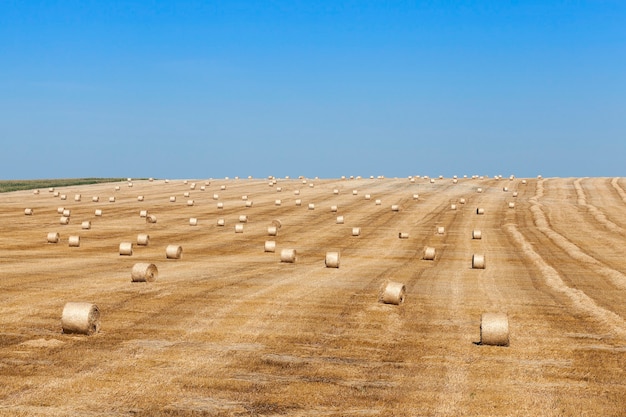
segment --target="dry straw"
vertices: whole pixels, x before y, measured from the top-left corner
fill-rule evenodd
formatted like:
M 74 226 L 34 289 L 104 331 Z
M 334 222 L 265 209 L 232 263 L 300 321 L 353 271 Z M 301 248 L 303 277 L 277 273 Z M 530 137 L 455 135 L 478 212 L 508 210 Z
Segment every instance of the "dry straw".
M 119 245 L 119 254 L 125 256 L 132 256 L 133 252 L 133 244 L 130 242 L 121 242 Z
M 301 199 L 296 199 L 295 201 L 295 205 L 297 206 L 301 206 L 302 202 Z
M 58 207 L 57 209 L 57 213 L 59 214 L 63 214 L 64 210 L 65 210 L 64 207 Z
M 137 201 L 141 202 L 144 201 L 144 197 L 143 195 L 139 195 L 138 197 L 137 195 Z
M 40 192 L 40 190 L 36 189 L 34 191 L 33 189 L 33 194 L 36 195 L 38 195 Z
M 509 328 L 508 317 L 506 313 L 483 313 L 481 317 L 480 334 L 480 345 L 505 346 L 509 346 Z
M 512 193 L 512 197 L 517 197 L 518 196 L 518 192 L 516 191 Z
M 219 209 L 223 209 L 224 207 L 224 206 L 223 202 L 218 202 L 217 204 L 217 208 Z
M 71 214 L 71 210 L 69 209 L 65 209 L 62 211 L 62 215 L 65 217 L 70 217 Z
M 275 203 L 276 206 L 280 206 L 282 203 L 283 202 L 279 199 L 277 199 L 276 198 Z
M 100 328 L 100 312 L 97 306 L 94 304 L 82 302 L 67 302 L 64 307 L 61 318 L 62 332 L 66 334 L 77 334 L 90 335 L 98 332 Z
M 60 236 L 58 232 L 49 232 L 47 235 L 47 243 L 58 243 L 60 239 Z
M 246 201 L 245 203 L 245 207 L 249 208 L 253 206 L 253 201 L 249 200 L 251 201 Z
M 339 190 L 338 189 L 334 189 L 333 192 L 334 195 L 338 195 L 339 194 Z
M 219 199 L 219 195 L 217 194 L 213 194 L 213 198 L 214 200 L 218 200 Z
M 76 194 L 74 197 L 74 201 L 79 202 L 81 201 L 81 194 Z
M 327 252 L 325 258 L 325 264 L 327 268 L 339 268 L 340 260 L 340 256 L 339 252 L 338 252 L 330 251 L 332 252 Z
M 183 250 L 181 246 L 172 244 L 166 247 L 166 258 L 169 259 L 181 259 Z
M 379 293 L 379 301 L 383 303 L 390 304 L 398 305 L 403 303 L 405 299 L 406 293 L 406 289 L 405 285 L 401 283 L 393 282 L 388 281 L 382 284 L 381 289 Z
M 451 210 L 455 210 L 457 209 L 456 204 L 451 204 L 450 208 Z
M 486 266 L 485 261 L 485 256 L 481 254 L 474 254 L 472 257 L 472 268 L 475 269 L 485 269 Z
M 158 270 L 155 264 L 148 263 L 136 263 L 133 267 L 131 271 L 131 282 L 151 282 L 157 280 L 158 276 Z
M 192 206 L 194 205 L 194 201 L 195 200 L 191 199 L 187 201 L 187 206 Z
M 418 200 L 419 199 L 419 195 L 417 194 L 413 194 L 413 198 L 414 200 Z
M 375 200 L 375 205 L 381 205 L 382 203 L 380 199 L 376 199 L 378 200 Z
M 310 210 L 314 210 L 315 208 L 315 204 L 313 203 L 309 203 L 308 208 Z
M 337 205 L 332 205 L 330 208 L 331 212 L 337 212 L 338 210 L 338 209 Z
M 466 203 L 466 199 L 464 198 L 460 198 L 459 201 L 460 204 L 464 204 Z
M 356 189 L 352 191 L 353 196 L 354 195 L 358 195 L 358 189 L 357 191 Z
M 157 219 L 155 215 L 149 214 L 148 216 L 147 214 L 146 221 L 147 223 L 151 223 L 153 224 L 157 222 Z
M 476 191 L 478 192 L 476 193 L 482 193 L 483 191 L 483 189 L 479 187 Z
M 81 222 L 81 227 L 83 230 L 87 230 L 91 229 L 91 222 L 88 220 Z
M 295 263 L 296 259 L 296 251 L 297 250 L 288 248 L 286 249 L 282 249 L 280 255 L 280 261 L 284 263 Z
M 150 238 L 148 234 L 138 234 L 137 237 L 137 245 L 140 246 L 148 246 Z
M 68 241 L 69 247 L 79 247 L 80 245 L 80 237 L 78 236 L 69 236 Z
M 274 241 L 265 241 L 264 247 L 264 251 L 267 252 L 271 252 L 271 253 L 275 252 L 276 244 L 276 242 Z
M 369 200 L 371 199 L 371 195 L 370 194 L 366 194 L 365 196 L 365 200 Z
M 271 224 L 275 226 L 279 229 L 282 227 L 282 223 L 279 219 L 276 219 L 272 220 Z
M 361 231 L 360 227 L 353 227 L 352 230 L 352 236 L 360 236 Z
M 67 199 L 67 195 L 63 194 L 61 194 L 60 197 L 61 200 L 65 200 Z
M 436 251 L 434 247 L 428 247 L 428 246 L 424 248 L 423 257 L 424 260 L 434 260 L 436 255 Z
M 472 232 L 472 239 L 474 239 L 478 240 L 482 239 L 482 234 L 481 230 L 478 229 L 474 229 Z

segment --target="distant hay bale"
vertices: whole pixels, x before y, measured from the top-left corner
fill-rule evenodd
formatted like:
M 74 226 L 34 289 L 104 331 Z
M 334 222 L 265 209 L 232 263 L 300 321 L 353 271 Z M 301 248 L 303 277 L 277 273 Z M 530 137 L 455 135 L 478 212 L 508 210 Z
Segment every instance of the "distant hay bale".
M 276 190 L 278 192 L 282 192 L 282 187 L 277 187 Z
M 222 190 L 226 190 L 226 185 L 221 185 L 220 188 Z
M 54 192 L 55 191 L 54 187 L 49 187 L 48 191 L 50 192 Z
M 197 218 L 193 218 L 193 217 L 189 219 L 189 225 L 192 226 L 197 226 L 198 222 Z
M 82 222 L 81 227 L 83 230 L 87 230 L 91 229 L 91 222 L 88 220 Z
M 203 184 L 200 188 L 201 191 L 205 191 L 206 189 L 206 188 Z
M 464 204 L 466 203 L 466 199 L 464 198 L 460 198 L 459 201 L 460 204 Z
M 286 249 L 282 249 L 280 255 L 280 261 L 284 263 L 295 263 L 296 259 L 296 249 L 287 248 Z
M 457 209 L 456 204 L 452 203 L 454 204 L 451 204 L 450 208 L 451 210 L 455 210 Z
M 339 193 L 339 189 L 334 189 L 333 192 L 334 195 L 338 195 Z
M 276 219 L 272 220 L 271 224 L 275 226 L 279 229 L 282 227 L 282 223 L 279 219 Z
M 217 194 L 213 194 L 213 198 L 214 200 L 218 200 L 219 199 L 219 195 Z
M 478 240 L 482 239 L 482 234 L 481 230 L 475 229 L 472 232 L 472 239 Z
M 485 261 L 485 256 L 481 254 L 474 254 L 472 257 L 472 268 L 475 269 L 485 269 L 486 266 Z
M 516 191 L 512 193 L 512 197 L 517 197 L 518 196 L 518 192 Z
M 29 216 L 32 215 L 33 215 L 33 210 L 31 208 L 28 208 L 24 209 L 24 214 Z
M 314 210 L 315 208 L 315 204 L 313 203 L 309 203 L 308 208 L 310 210 Z
M 81 194 L 75 194 L 74 199 L 74 201 L 79 202 L 81 201 Z
M 399 212 L 400 210 L 400 206 L 396 204 L 395 204 L 391 206 L 391 210 L 394 212 Z
M 118 185 L 114 187 L 115 191 L 119 191 L 120 190 L 120 186 Z
M 375 205 L 381 205 L 382 203 L 380 199 L 376 199 L 378 200 L 375 200 Z
M 264 248 L 264 252 L 269 252 L 274 253 L 275 251 L 276 246 L 276 242 L 274 241 L 265 241 Z
M 59 197 L 60 194 L 59 191 L 54 191 L 53 196 L 55 197 Z
M 102 210 L 100 209 L 96 209 L 95 212 L 95 216 L 99 217 L 102 216 Z
M 508 192 L 509 191 L 508 187 L 504 186 L 506 187 L 503 187 L 503 192 Z
M 300 190 L 296 189 L 295 191 L 294 189 L 294 195 L 300 195 Z
M 98 332 L 100 328 L 100 312 L 97 306 L 94 304 L 83 302 L 69 302 L 64 305 L 61 319 L 62 331 L 65 334 L 76 334 L 91 335 Z
M 121 242 L 119 245 L 119 254 L 122 256 L 132 256 L 133 252 L 133 244 L 130 242 Z
M 64 207 L 58 207 L 57 209 L 57 213 L 59 214 L 63 214 L 63 213 L 65 209 Z
M 112 197 L 109 197 L 109 202 L 111 202 L 111 203 L 116 201 L 115 197 L 114 196 L 110 196 Z
M 527 183 L 527 182 L 525 179 L 520 182 L 524 185 L 528 184 Z
M 423 258 L 421 259 L 428 260 L 435 260 L 436 250 L 434 247 L 430 247 L 426 246 L 424 249 L 423 254 Z
M 71 236 L 69 236 L 68 241 L 69 248 L 70 247 L 79 247 L 80 245 L 80 237 L 75 235 Z
M 143 195 L 139 195 L 138 197 L 137 195 L 137 201 L 141 202 L 144 201 L 144 197 Z
M 253 206 L 253 201 L 250 200 L 245 202 L 245 207 L 249 208 Z
M 476 193 L 482 193 L 483 191 L 483 189 L 479 187 L 476 191 L 478 192 Z
M 352 192 L 352 195 L 358 195 L 358 190 L 354 189 Z
M 476 209 L 476 214 L 481 215 L 483 215 L 485 212 L 484 208 L 480 208 L 480 207 Z
M 327 268 L 339 268 L 340 260 L 340 256 L 339 252 L 338 252 L 331 251 L 326 253 L 325 260 L 325 264 Z
M 191 183 L 190 185 L 190 189 L 193 190 L 195 190 L 196 186 L 196 183 Z
M 509 202 L 508 204 L 508 208 L 512 209 L 515 208 L 515 203 L 513 202 Z
M 187 201 L 187 206 L 192 206 L 194 205 L 194 201 L 195 200 L 191 199 Z
M 60 236 L 58 232 L 49 232 L 47 235 L 47 243 L 53 243 L 55 244 L 59 242 L 60 238 Z
M 225 219 L 221 218 L 220 217 L 217 221 L 217 226 L 224 226 L 225 224 Z
M 187 198 L 190 196 L 190 193 L 188 192 L 184 192 L 183 195 L 186 199 Z
M 505 346 L 509 346 L 509 325 L 507 313 L 483 313 L 481 317 L 480 334 L 480 345 Z
M 371 199 L 371 195 L 370 194 L 366 194 L 365 196 L 365 200 L 369 200 Z
M 277 227 L 273 225 L 269 226 L 268 225 L 267 232 L 270 237 L 271 236 L 276 236 L 277 234 Z
M 166 247 L 166 258 L 169 259 L 181 259 L 183 250 L 181 246 L 179 245 L 171 244 Z
M 223 209 L 224 207 L 224 203 L 222 202 L 218 202 L 217 205 L 217 209 Z
M 352 236 L 360 236 L 361 231 L 360 227 L 353 227 L 352 230 Z
M 314 183 L 309 183 L 309 188 L 314 188 Z
M 330 207 L 330 211 L 333 212 L 337 212 L 338 210 L 338 209 L 337 205 L 333 205 Z
M 399 232 L 399 239 L 408 239 L 409 237 L 409 233 L 407 232 Z
M 239 222 L 241 223 L 245 223 L 249 220 L 248 219 L 247 215 L 240 215 L 239 218 Z
M 453 184 L 457 184 L 458 183 L 458 179 L 454 178 L 452 181 Z
M 419 194 L 413 194 L 413 198 L 414 200 L 418 200 L 419 198 Z
M 92 198 L 92 202 L 99 202 L 99 197 L 97 196 L 93 196 Z
M 441 235 L 445 234 L 445 227 L 443 226 L 438 226 L 437 229 L 437 234 Z
M 140 210 L 140 213 L 139 214 L 140 218 L 146 218 L 148 214 L 147 210 Z
M 61 225 L 65 225 L 69 224 L 70 218 L 66 216 L 61 216 L 60 219 L 60 223 Z
M 131 270 L 131 282 L 152 282 L 157 280 L 158 276 L 158 269 L 155 264 L 149 263 L 135 263 Z
M 337 216 L 336 220 L 336 224 L 344 224 L 344 216 Z
M 282 203 L 283 202 L 279 199 L 277 199 L 276 198 L 275 203 L 276 206 L 280 206 Z
M 138 234 L 137 237 L 137 245 L 140 246 L 148 246 L 149 244 L 150 236 L 147 234 Z
M 65 217 L 68 217 L 69 218 L 71 214 L 71 210 L 69 209 L 65 209 L 62 211 L 62 215 Z
M 301 206 L 302 202 L 301 199 L 296 199 L 295 201 L 295 205 L 297 206 Z
M 176 197 L 174 196 L 170 196 L 169 199 L 169 201 L 173 203 L 174 202 L 176 202 Z
M 239 223 L 235 225 L 235 233 L 243 233 L 244 229 L 244 225 L 241 223 Z
M 402 304 L 405 300 L 406 292 L 406 288 L 404 284 L 396 282 L 386 281 L 388 282 L 383 283 L 379 292 L 379 301 L 386 304 L 391 304 L 398 305 Z
M 65 200 L 67 199 L 67 195 L 63 194 L 61 194 L 60 197 L 61 200 Z

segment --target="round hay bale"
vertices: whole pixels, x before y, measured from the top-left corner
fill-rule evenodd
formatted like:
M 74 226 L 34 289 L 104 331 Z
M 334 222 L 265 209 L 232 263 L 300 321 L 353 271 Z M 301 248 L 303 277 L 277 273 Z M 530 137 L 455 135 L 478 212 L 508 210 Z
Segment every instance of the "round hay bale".
M 95 212 L 95 216 L 99 216 L 98 217 L 102 216 L 102 210 L 100 209 L 96 209 Z
M 484 208 L 480 208 L 480 207 L 476 209 L 476 214 L 481 215 L 483 215 L 485 212 Z
M 244 223 L 245 223 L 249 220 L 248 219 L 247 215 L 240 215 L 239 218 L 239 222 Z
M 153 224 L 157 222 L 157 217 L 154 215 L 150 214 L 146 216 L 146 222 L 149 223 Z
M 220 188 L 222 190 L 226 190 L 226 185 L 221 185 Z
M 191 183 L 190 185 L 190 189 L 193 190 L 195 190 L 196 186 L 196 183 Z
M 295 205 L 297 206 L 301 206 L 302 202 L 301 199 L 296 199 L 295 201 Z
M 87 230 L 91 229 L 91 222 L 88 220 L 81 222 L 81 227 L 83 230 Z
M 370 194 L 366 194 L 365 196 L 365 200 L 369 200 L 371 199 L 371 195 Z
M 284 263 L 295 263 L 296 259 L 296 250 L 287 248 L 288 249 L 282 249 L 280 255 L 280 261 Z
M 49 232 L 47 235 L 47 243 L 53 243 L 55 244 L 59 242 L 60 238 L 60 236 L 58 232 Z
M 146 218 L 148 214 L 147 210 L 140 210 L 140 213 L 139 214 L 140 218 Z
M 518 196 L 518 192 L 516 191 L 512 193 L 512 197 L 517 197 Z
M 224 226 L 225 224 L 225 220 L 222 218 L 221 218 L 217 220 L 217 226 Z
M 273 225 L 269 226 L 268 225 L 267 232 L 270 237 L 271 236 L 276 236 L 277 234 L 277 227 Z
M 381 205 L 382 203 L 380 199 L 376 199 L 378 200 L 375 200 L 375 205 Z
M 334 195 L 338 195 L 339 193 L 339 189 L 333 189 L 333 193 Z
M 503 192 L 508 192 L 508 187 L 504 186 L 506 187 L 503 187 Z
M 276 244 L 276 242 L 274 241 L 265 241 L 264 247 L 264 251 L 267 252 L 271 252 L 271 253 L 275 252 Z
M 399 212 L 400 210 L 400 206 L 395 204 L 391 206 L 391 210 L 394 212 Z
M 219 199 L 219 195 L 217 194 L 213 194 L 213 198 L 214 200 L 218 200 Z
M 70 218 L 65 216 L 61 216 L 60 219 L 60 223 L 61 225 L 65 225 L 69 224 Z
M 475 269 L 485 269 L 486 266 L 485 261 L 485 256 L 481 254 L 474 254 L 472 257 L 472 268 Z
M 114 189 L 116 190 L 114 191 L 119 191 L 120 190 L 120 186 L 118 185 L 117 186 L 116 185 Z
M 484 190 L 480 187 L 476 189 L 477 193 L 482 193 L 483 191 Z
M 276 190 L 278 192 L 282 192 L 282 187 L 277 187 Z
M 80 245 L 80 236 L 75 236 L 69 236 L 68 241 L 69 247 L 79 247 Z
M 248 200 L 248 196 L 246 195 L 242 195 L 241 199 L 244 201 Z
M 276 206 L 280 206 L 282 203 L 283 202 L 279 199 L 277 199 L 276 198 L 275 203 Z
M 314 183 L 309 183 L 309 188 L 314 188 Z
M 187 201 L 187 206 L 192 206 L 194 205 L 194 201 L 195 200 L 191 199 Z
M 428 247 L 428 246 L 424 248 L 423 257 L 422 259 L 427 260 L 435 260 L 436 250 L 434 247 Z
M 513 202 L 509 202 L 508 204 L 508 208 L 512 209 L 515 208 L 515 203 Z
M 65 200 L 67 199 L 67 195 L 63 194 L 61 194 L 60 197 L 61 200 Z
M 451 204 L 450 208 L 451 210 L 455 210 L 457 209 L 456 204 Z
M 482 234 L 481 230 L 475 229 L 472 232 L 472 239 L 478 240 L 482 239 Z
M 115 197 L 114 196 L 110 196 L 112 197 L 109 197 L 109 202 L 112 203 L 116 201 Z
M 24 210 L 24 214 L 27 215 L 33 215 L 33 210 L 31 208 L 27 208 Z
M 315 204 L 313 203 L 309 203 L 308 208 L 310 210 L 314 210 L 315 208 Z
M 59 214 L 63 214 L 65 209 L 63 208 L 65 207 L 58 207 L 57 209 L 57 213 Z
M 218 202 L 217 204 L 217 208 L 219 209 L 223 209 L 224 207 L 224 206 L 223 202 Z
M 99 197 L 97 196 L 93 196 L 92 198 L 92 202 L 99 202 Z
M 69 209 L 65 209 L 62 211 L 62 215 L 65 217 L 68 217 L 69 218 L 71 214 L 71 210 Z
M 336 224 L 344 224 L 344 216 L 337 216 L 336 220 Z
M 460 204 L 464 204 L 466 203 L 466 199 L 464 198 L 460 198 L 459 201 Z
M 340 255 L 339 252 L 335 252 L 331 251 L 332 252 L 327 252 L 325 258 L 325 266 L 328 268 L 339 268 L 340 259 Z
M 525 179 L 520 182 L 524 185 L 528 184 L 527 183 L 527 182 Z
M 131 182 L 130 182 L 127 184 L 129 188 L 132 188 L 133 187 L 133 183 Z
M 453 184 L 457 184 L 458 183 L 458 179 L 454 178 L 452 181 Z
M 352 236 L 360 236 L 361 229 L 359 228 L 361 227 L 353 227 L 352 230 Z
M 54 187 L 49 187 L 48 191 L 50 192 L 54 192 L 54 190 L 55 192 Z
M 418 200 L 419 199 L 419 195 L 417 194 L 413 194 L 413 198 L 414 200 Z
M 245 203 L 245 207 L 249 208 L 253 206 L 253 201 L 249 200 L 251 201 L 246 201 Z
M 437 229 L 437 234 L 441 235 L 445 234 L 445 227 L 443 226 L 438 226 Z
M 119 254 L 122 256 L 132 256 L 133 252 L 133 244 L 130 242 L 121 242 L 119 245 Z
M 54 191 L 53 196 L 55 197 L 59 197 L 60 193 L 59 191 Z
M 190 218 L 189 221 L 189 225 L 192 226 L 197 226 L 198 222 L 197 218 Z
M 244 229 L 244 225 L 241 223 L 239 223 L 235 225 L 235 233 L 243 233 Z
M 79 202 L 81 201 L 81 194 L 75 194 L 74 199 L 74 201 Z
M 338 209 L 337 205 L 333 205 L 330 207 L 330 211 L 333 212 L 337 212 L 338 210 Z
M 169 199 L 169 201 L 173 203 L 174 202 L 176 202 L 176 197 L 174 196 L 170 196 Z
M 358 195 L 358 190 L 354 189 L 352 192 L 352 195 Z
M 166 258 L 169 259 L 181 259 L 183 250 L 181 246 L 179 245 L 171 244 L 166 247 Z
M 64 305 L 61 319 L 62 331 L 65 334 L 76 334 L 91 335 L 98 332 L 100 328 L 100 312 L 97 306 L 94 304 L 83 302 L 69 302 Z
M 300 190 L 294 190 L 294 195 L 300 195 Z
M 435 179 L 433 178 L 432 178 L 429 180 L 431 184 L 434 184 L 435 183 Z
M 391 304 L 398 305 L 402 304 L 405 300 L 406 292 L 406 288 L 404 284 L 395 282 L 386 282 L 381 286 L 381 290 L 379 294 L 379 301 L 386 304 Z
M 149 236 L 148 234 L 138 234 L 137 237 L 137 245 L 140 246 L 148 246 L 150 237 Z
M 155 264 L 147 263 L 137 263 L 132 267 L 131 274 L 131 282 L 152 282 L 158 279 L 158 270 Z
M 188 192 L 184 192 L 183 195 L 186 199 L 187 198 L 190 196 L 190 193 Z
M 206 189 L 206 188 L 203 184 L 200 188 L 201 191 L 205 191 Z
M 408 239 L 409 237 L 409 233 L 407 232 L 400 232 L 398 236 L 399 236 L 399 239 Z
M 509 325 L 507 313 L 483 313 L 481 317 L 480 334 L 480 345 L 505 346 L 509 346 Z

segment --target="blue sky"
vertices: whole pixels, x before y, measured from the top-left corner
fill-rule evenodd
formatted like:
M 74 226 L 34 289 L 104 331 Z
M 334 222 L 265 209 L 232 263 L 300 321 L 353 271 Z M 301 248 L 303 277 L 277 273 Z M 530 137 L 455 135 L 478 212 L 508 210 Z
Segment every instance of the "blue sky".
M 190 1 L 0 1 L 0 179 L 102 176 L 176 178 L 232 177 L 377 175 L 394 176 L 423 175 L 626 176 L 626 1 Z

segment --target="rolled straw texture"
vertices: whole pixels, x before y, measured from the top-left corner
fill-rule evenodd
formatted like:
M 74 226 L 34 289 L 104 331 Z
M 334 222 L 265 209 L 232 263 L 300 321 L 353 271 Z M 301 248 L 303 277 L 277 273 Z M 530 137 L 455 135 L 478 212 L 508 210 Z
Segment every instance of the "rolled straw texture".
M 483 313 L 481 317 L 480 334 L 480 344 L 484 345 L 501 346 L 509 346 L 509 325 L 507 313 Z
M 472 238 L 478 240 L 482 239 L 482 234 L 481 230 L 475 229 L 472 232 Z
M 31 215 L 33 214 L 33 210 L 31 208 L 27 208 L 24 210 L 24 214 L 27 215 Z
M 340 259 L 340 255 L 339 252 L 334 252 L 330 251 L 332 252 L 327 252 L 325 258 L 325 264 L 327 268 L 339 268 Z
M 137 245 L 140 246 L 148 246 L 149 244 L 149 240 L 150 238 L 148 234 L 138 234 L 137 237 Z
M 98 332 L 100 328 L 100 312 L 97 306 L 94 304 L 82 302 L 67 302 L 64 307 L 61 320 L 63 334 L 79 334 L 90 335 Z
M 481 215 L 483 215 L 485 212 L 484 208 L 480 208 L 480 207 L 476 209 L 476 214 Z
M 217 226 L 224 226 L 225 224 L 225 219 L 221 218 L 217 220 Z
M 102 210 L 100 209 L 96 209 L 95 212 L 95 216 L 99 216 L 98 217 L 102 216 Z
M 131 282 L 150 282 L 155 281 L 158 277 L 158 270 L 155 264 L 147 263 L 136 263 L 133 267 L 131 271 Z
M 81 227 L 84 230 L 89 230 L 91 227 L 91 222 L 87 220 L 82 222 Z
M 344 224 L 344 216 L 337 216 L 336 220 L 336 224 Z
M 436 251 L 434 247 L 425 247 L 424 250 L 423 259 L 426 260 L 433 260 L 435 259 Z
M 276 236 L 277 234 L 277 227 L 273 225 L 269 226 L 268 225 L 267 232 L 270 237 L 271 236 Z
M 405 299 L 406 293 L 406 288 L 404 284 L 395 282 L 387 282 L 383 284 L 379 297 L 379 301 L 387 304 L 391 304 L 398 305 L 403 303 Z
M 166 248 L 166 258 L 169 259 L 181 259 L 183 250 L 181 246 L 172 244 L 173 245 L 168 245 Z
M 361 227 L 353 227 L 352 230 L 352 236 L 360 236 L 361 229 L 359 228 Z
M 197 218 L 190 218 L 189 221 L 189 225 L 192 226 L 197 226 L 198 222 Z
M 244 229 L 244 225 L 241 223 L 239 223 L 235 225 L 235 233 L 243 233 Z
M 294 249 L 282 249 L 281 252 L 280 257 L 280 261 L 286 263 L 294 263 L 296 260 L 296 250 Z
M 121 242 L 119 246 L 119 254 L 121 255 L 128 256 L 132 256 L 133 252 L 133 246 L 131 242 Z
M 485 269 L 486 265 L 485 260 L 485 256 L 481 254 L 474 254 L 472 257 L 472 268 L 475 269 Z
M 264 251 L 267 252 L 275 252 L 276 244 L 276 242 L 274 241 L 265 241 L 264 247 Z
M 69 224 L 70 218 L 65 216 L 61 216 L 63 217 L 60 217 L 60 223 L 61 225 L 65 225 Z
M 58 243 L 60 239 L 60 236 L 58 232 L 49 232 L 47 235 L 47 242 L 50 243 Z

